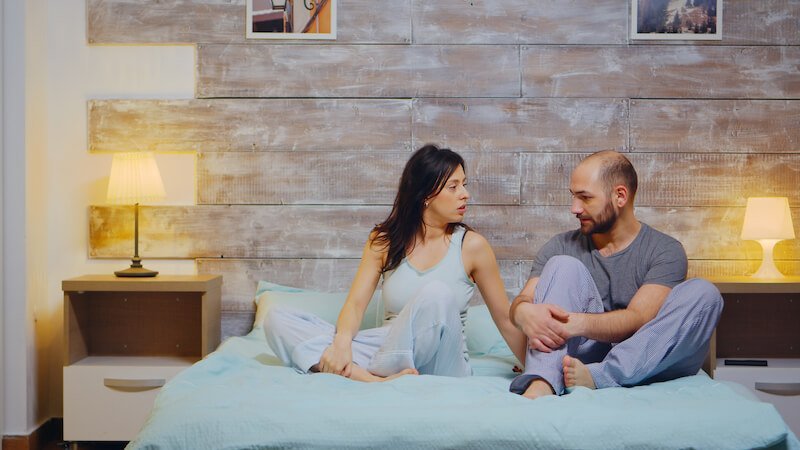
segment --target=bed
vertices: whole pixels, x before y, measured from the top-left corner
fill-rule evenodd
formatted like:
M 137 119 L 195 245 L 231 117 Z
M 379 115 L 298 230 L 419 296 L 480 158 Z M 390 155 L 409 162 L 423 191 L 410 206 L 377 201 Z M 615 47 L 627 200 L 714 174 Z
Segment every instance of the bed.
M 671 381 L 632 388 L 589 389 L 577 388 L 562 397 L 553 396 L 531 401 L 507 392 L 515 360 L 494 327 L 485 306 L 470 307 L 465 331 L 474 373 L 472 377 L 405 376 L 387 383 L 363 384 L 330 374 L 304 375 L 281 365 L 266 343 L 261 322 L 267 309 L 274 304 L 288 304 L 312 311 L 329 320 L 334 320 L 345 294 L 321 294 L 261 282 L 259 286 L 256 320 L 253 330 L 246 336 L 228 338 L 218 349 L 167 383 L 157 397 L 152 413 L 137 437 L 128 444 L 131 449 L 377 448 L 716 448 L 775 448 L 800 449 L 800 444 L 771 404 L 760 402 L 739 385 L 712 380 L 704 373 Z M 382 315 L 377 293 L 361 326 L 374 326 Z

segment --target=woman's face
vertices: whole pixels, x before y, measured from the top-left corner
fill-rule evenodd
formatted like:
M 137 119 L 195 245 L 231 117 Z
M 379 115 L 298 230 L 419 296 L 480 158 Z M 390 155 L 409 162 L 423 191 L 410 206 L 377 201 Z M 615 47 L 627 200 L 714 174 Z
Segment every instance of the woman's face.
M 445 183 L 443 189 L 436 195 L 428 199 L 428 205 L 424 212 L 429 220 L 435 220 L 447 223 L 451 223 L 462 222 L 467 209 L 467 202 L 470 197 L 469 193 L 466 188 L 467 182 L 465 173 L 462 166 L 459 165 Z

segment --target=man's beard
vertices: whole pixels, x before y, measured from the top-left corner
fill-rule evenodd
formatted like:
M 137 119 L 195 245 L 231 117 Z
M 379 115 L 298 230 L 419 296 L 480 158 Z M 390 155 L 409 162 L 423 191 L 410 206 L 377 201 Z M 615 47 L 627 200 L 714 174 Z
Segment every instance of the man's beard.
M 584 235 L 588 236 L 597 233 L 607 233 L 614 225 L 618 218 L 618 214 L 609 201 L 597 218 L 591 217 L 590 218 L 593 222 L 587 230 L 582 223 L 581 225 L 580 232 Z

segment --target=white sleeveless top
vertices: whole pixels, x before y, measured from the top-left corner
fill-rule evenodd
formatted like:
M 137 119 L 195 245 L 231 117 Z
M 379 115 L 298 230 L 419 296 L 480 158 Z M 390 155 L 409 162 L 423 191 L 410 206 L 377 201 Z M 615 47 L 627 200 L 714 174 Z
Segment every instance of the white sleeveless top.
M 385 312 L 384 319 L 384 326 L 395 318 L 402 309 L 423 286 L 435 280 L 444 282 L 453 292 L 457 301 L 460 305 L 460 312 L 462 327 L 465 323 L 468 305 L 475 288 L 475 283 L 471 281 L 465 270 L 462 259 L 462 243 L 466 230 L 463 226 L 458 226 L 451 236 L 450 246 L 444 258 L 433 267 L 425 271 L 419 271 L 410 264 L 407 258 L 404 258 L 396 268 L 383 274 L 382 297 Z

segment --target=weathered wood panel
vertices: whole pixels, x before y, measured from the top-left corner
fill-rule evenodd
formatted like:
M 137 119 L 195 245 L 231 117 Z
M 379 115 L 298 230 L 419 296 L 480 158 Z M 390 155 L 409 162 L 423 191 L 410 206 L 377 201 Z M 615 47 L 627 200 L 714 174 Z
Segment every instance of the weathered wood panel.
M 663 232 L 676 238 L 682 243 L 689 259 L 728 260 L 760 260 L 762 251 L 760 245 L 754 241 L 744 241 L 740 239 L 745 207 L 678 207 L 670 208 L 648 207 L 638 207 L 637 218 Z M 775 245 L 775 259 L 797 260 L 800 253 L 800 240 L 786 240 Z M 800 209 L 794 208 L 792 212 L 794 223 L 800 223 Z
M 357 259 L 226 259 L 201 259 L 197 261 L 199 273 L 219 274 L 223 276 L 222 307 L 223 311 L 255 311 L 254 297 L 258 281 L 263 280 L 275 283 L 323 292 L 348 292 L 359 262 Z M 521 265 L 519 261 L 502 260 L 498 262 L 503 280 L 509 295 L 516 295 L 521 288 Z M 472 303 L 483 302 L 477 289 Z
M 751 275 L 757 271 L 761 263 L 760 259 L 756 260 L 742 261 L 720 260 L 689 260 L 688 278 L 692 278 L 696 277 L 709 279 L 713 278 L 733 276 Z M 786 275 L 795 276 L 800 275 L 800 262 L 796 261 L 780 261 L 776 260 L 775 263 L 778 269 Z
M 212 99 L 208 100 L 93 100 L 88 103 L 89 150 L 98 152 L 144 150 L 155 151 L 194 151 L 198 152 L 237 151 L 247 152 L 281 150 L 332 151 L 348 150 L 391 151 L 410 150 L 411 122 L 411 100 L 377 99 L 348 100 L 328 99 Z
M 221 313 L 221 340 L 223 341 L 229 337 L 236 336 L 243 336 L 247 334 L 251 331 L 255 317 L 255 312 L 245 312 L 223 311 Z
M 571 173 L 584 157 L 590 153 L 573 153 L 561 154 L 543 153 L 541 154 L 523 154 L 521 158 L 521 197 L 520 204 L 525 205 L 562 205 L 566 207 L 571 204 L 570 181 Z
M 689 259 L 687 278 L 693 278 L 698 277 L 706 279 L 724 277 L 750 275 L 756 272 L 762 260 L 717 260 Z M 532 260 L 519 260 L 514 262 L 519 268 L 520 277 L 517 283 L 518 288 L 515 292 L 511 286 L 509 281 L 506 281 L 506 287 L 511 292 L 509 295 L 512 300 L 525 284 L 529 276 L 532 265 Z M 800 261 L 795 260 L 791 261 L 782 260 L 776 261 L 776 265 L 781 272 L 787 275 L 800 275 Z
M 800 183 L 800 154 L 789 155 L 781 154 L 746 154 L 742 155 L 716 154 L 652 154 L 648 155 L 631 155 L 631 159 L 639 174 L 641 190 L 637 200 L 640 205 L 667 206 L 744 206 L 749 196 L 788 196 L 792 206 L 800 206 L 800 198 L 797 188 Z
M 721 44 L 726 45 L 734 44 L 769 45 L 800 45 L 800 3 L 796 0 L 762 0 L 758 1 L 734 0 L 724 2 L 723 34 Z
M 411 41 L 413 19 L 414 43 L 623 44 L 627 40 L 628 2 L 620 0 L 554 2 L 547 0 L 500 0 L 466 3 L 454 0 L 427 2 L 416 0 L 377 2 L 369 0 L 339 0 L 339 14 L 337 28 L 337 41 L 351 43 L 406 43 Z M 245 41 L 245 0 L 198 0 L 190 2 L 174 0 L 87 0 L 87 35 L 89 43 L 98 44 L 232 43 Z M 739 0 L 725 3 L 722 45 L 799 45 L 800 39 L 797 31 L 800 6 L 795 0 L 769 0 L 751 1 Z M 717 44 L 703 41 L 702 45 Z
M 754 99 L 764 98 L 787 99 L 800 97 L 800 47 L 756 47 L 656 46 L 607 47 L 559 46 L 525 46 L 521 47 L 522 91 L 524 97 L 618 97 L 641 98 L 731 98 Z
M 800 198 L 797 194 L 797 187 L 800 183 L 800 154 L 722 154 L 668 153 L 638 154 L 630 153 L 627 156 L 637 170 L 639 187 L 636 198 L 636 206 L 745 206 L 747 197 L 756 196 L 788 196 L 792 206 L 800 206 Z M 569 190 L 569 178 L 572 171 L 586 154 L 523 154 L 521 176 L 522 205 L 568 205 L 572 202 Z
M 416 45 L 398 46 L 376 45 L 341 45 L 322 48 L 307 46 L 222 45 L 199 44 L 198 51 L 197 97 L 409 97 L 424 96 L 437 97 L 460 96 L 520 96 L 518 47 L 514 46 L 454 46 Z
M 305 152 L 273 152 L 269 153 L 206 153 L 198 155 L 198 204 L 380 204 L 389 205 L 393 203 L 401 173 L 411 153 L 374 153 L 354 152 L 325 153 Z M 518 204 L 520 188 L 519 169 L 519 156 L 515 154 L 464 153 L 472 204 Z
M 499 151 L 593 151 L 612 148 L 622 149 L 627 145 L 628 111 L 627 100 L 621 99 L 462 99 L 416 99 L 413 103 L 413 135 L 415 147 L 426 142 L 439 142 L 456 150 Z
M 779 153 L 800 151 L 800 101 L 778 100 L 714 100 L 705 102 L 693 100 L 630 100 L 630 139 L 631 151 L 651 152 L 730 153 Z
M 245 38 L 246 13 L 244 0 L 87 0 L 87 41 L 92 44 L 166 44 L 221 43 L 248 42 Z M 375 2 L 371 0 L 338 0 L 337 41 L 291 41 L 292 44 L 324 45 L 337 42 L 380 43 L 407 43 L 411 41 L 411 9 L 410 0 Z M 271 44 L 284 44 L 280 41 L 265 41 Z M 252 43 L 265 43 L 251 40 Z
M 156 257 L 170 258 L 227 257 L 250 258 L 269 257 L 278 258 L 358 258 L 370 229 L 389 214 L 390 206 L 345 207 L 325 206 L 204 206 L 156 207 L 140 207 L 140 254 L 144 259 Z M 90 257 L 124 257 L 130 253 L 133 240 L 133 212 L 131 207 L 90 207 Z
M 173 207 L 140 207 L 140 253 L 143 258 L 190 258 L 209 257 L 258 258 L 359 258 L 369 229 L 388 214 L 389 206 L 187 206 Z M 739 237 L 745 207 L 637 207 L 637 218 L 681 241 L 690 259 L 709 259 L 752 260 L 761 258 L 761 247 L 753 241 L 741 241 Z M 556 233 L 575 228 L 578 224 L 567 206 L 473 206 L 465 220 L 487 238 L 499 259 L 532 259 L 540 246 Z M 125 258 L 130 256 L 133 234 L 132 208 L 93 206 L 90 210 L 90 256 L 97 258 Z M 781 241 L 775 248 L 775 259 L 800 260 L 800 240 Z M 800 208 L 793 208 L 793 223 L 800 223 Z
M 253 302 L 258 282 L 263 280 L 284 285 L 325 292 L 343 292 L 348 290 L 358 267 L 359 259 L 243 259 L 219 258 L 211 259 L 202 258 L 197 260 L 198 274 L 222 274 L 224 281 L 222 288 L 223 310 L 242 310 L 247 311 L 254 309 Z
M 192 43 L 210 40 L 217 42 L 231 42 L 244 40 L 245 30 L 245 0 L 197 0 L 188 2 L 179 0 L 87 0 L 87 39 L 90 44 L 123 43 L 129 44 L 144 43 Z
M 435 1 L 413 0 L 413 42 L 418 43 L 451 44 L 623 44 L 627 42 L 628 3 L 623 0 L 583 0 L 565 1 L 539 0 L 493 0 L 466 2 L 462 0 L 443 0 Z
M 705 46 L 758 45 L 798 45 L 800 41 L 800 35 L 797 31 L 800 27 L 800 4 L 795 0 L 726 0 L 724 4 L 722 35 L 722 40 L 691 41 L 687 40 L 664 40 L 658 41 L 658 45 L 679 46 Z M 655 41 L 639 40 L 630 40 L 629 44 L 640 45 L 652 45 Z

